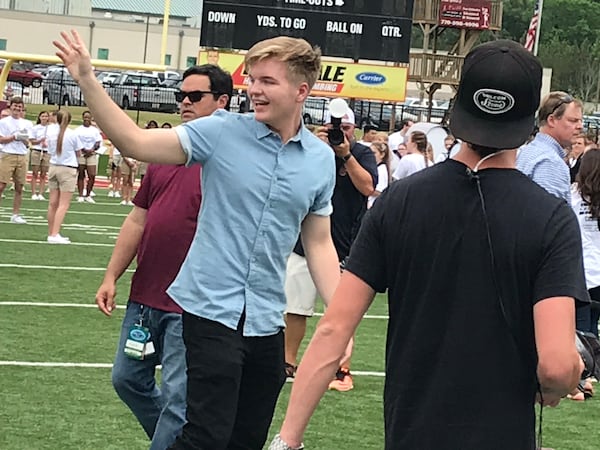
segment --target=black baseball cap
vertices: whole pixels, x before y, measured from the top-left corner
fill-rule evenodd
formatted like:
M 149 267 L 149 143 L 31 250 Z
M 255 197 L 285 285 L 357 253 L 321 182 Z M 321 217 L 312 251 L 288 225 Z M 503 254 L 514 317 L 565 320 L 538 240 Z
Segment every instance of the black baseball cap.
M 539 105 L 542 79 L 542 67 L 538 59 L 517 42 L 506 40 L 498 40 L 479 45 L 466 55 L 463 67 L 461 79 L 450 119 L 450 129 L 453 135 L 466 142 L 487 147 L 501 149 L 514 149 L 523 144 L 534 129 L 535 115 Z

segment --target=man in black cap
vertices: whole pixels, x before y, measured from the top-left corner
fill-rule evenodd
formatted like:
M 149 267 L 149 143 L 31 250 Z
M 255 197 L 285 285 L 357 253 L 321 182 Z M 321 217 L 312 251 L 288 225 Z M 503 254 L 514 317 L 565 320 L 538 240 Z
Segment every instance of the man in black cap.
M 347 343 L 377 292 L 388 291 L 389 321 L 386 350 L 386 373 L 384 397 L 385 449 L 454 450 L 533 450 L 535 446 L 535 401 L 553 407 L 577 385 L 583 366 L 575 347 L 574 300 L 587 300 L 582 262 L 581 245 L 576 219 L 565 202 L 550 194 L 515 169 L 516 149 L 529 137 L 540 98 L 542 68 L 537 59 L 516 42 L 496 41 L 478 46 L 467 55 L 450 125 L 452 133 L 463 142 L 460 151 L 446 162 L 394 183 L 378 200 L 365 217 L 339 285 L 299 367 L 281 431 L 272 444 L 272 449 L 299 448 L 308 422 L 339 363 Z M 472 383 L 473 377 L 484 373 L 488 383 Z

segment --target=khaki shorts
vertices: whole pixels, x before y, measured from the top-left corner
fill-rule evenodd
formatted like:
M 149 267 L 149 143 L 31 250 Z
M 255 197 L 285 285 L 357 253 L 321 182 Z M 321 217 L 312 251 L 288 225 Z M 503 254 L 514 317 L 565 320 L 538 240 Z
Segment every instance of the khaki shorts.
M 285 292 L 287 304 L 285 312 L 309 317 L 313 315 L 315 304 L 318 294 L 316 287 L 309 272 L 306 260 L 307 259 L 292 252 L 287 262 L 285 286 Z
M 0 152 L 0 183 L 8 184 L 12 180 L 16 184 L 24 185 L 26 181 L 26 176 L 28 168 L 28 159 L 27 155 L 19 155 Z
M 94 154 L 88 157 L 80 156 L 78 158 L 78 163 L 81 167 L 81 165 L 86 166 L 97 166 L 98 164 L 98 156 L 95 152 Z
M 33 166 L 40 166 L 43 168 L 48 169 L 49 167 L 50 156 L 47 151 L 43 151 L 34 149 L 32 149 L 30 155 L 30 164 Z
M 77 186 L 77 168 L 57 165 L 51 165 L 48 174 L 48 186 L 50 190 L 58 190 L 62 192 L 74 192 Z
M 148 163 L 144 162 L 139 162 L 138 165 L 137 175 L 142 176 L 144 176 L 146 173 L 148 165 Z
M 113 158 L 113 162 L 112 160 L 115 169 L 120 167 L 123 160 L 122 156 L 120 155 L 114 155 Z
M 122 176 L 128 176 L 132 174 L 132 167 L 131 169 L 123 159 L 120 165 L 121 173 Z M 133 174 L 135 175 L 135 170 L 133 170 Z

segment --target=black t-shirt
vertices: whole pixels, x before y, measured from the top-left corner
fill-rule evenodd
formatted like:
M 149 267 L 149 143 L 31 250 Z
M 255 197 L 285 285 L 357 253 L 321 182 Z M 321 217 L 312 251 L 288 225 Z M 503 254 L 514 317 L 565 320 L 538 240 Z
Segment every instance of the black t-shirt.
M 351 245 L 360 227 L 362 219 L 366 211 L 367 197 L 357 190 L 347 172 L 342 159 L 336 157 L 336 182 L 332 199 L 333 211 L 331 218 L 331 229 L 332 239 L 338 255 L 339 261 L 343 261 L 348 256 Z M 352 155 L 364 169 L 368 171 L 373 180 L 373 189 L 377 185 L 378 177 L 377 164 L 373 151 L 368 147 L 355 142 L 351 148 Z M 294 249 L 295 253 L 304 256 L 304 251 L 299 237 Z
M 476 182 L 467 175 L 466 166 L 454 160 L 447 161 L 392 184 L 368 212 L 352 249 L 346 268 L 379 292 L 388 291 L 390 321 L 387 334 L 384 406 L 387 449 L 452 450 L 530 450 L 534 448 L 535 428 L 534 407 L 536 358 L 533 321 L 533 305 L 543 299 L 556 296 L 568 296 L 587 301 L 580 237 L 576 217 L 565 202 L 549 194 L 517 170 L 486 169 L 479 172 L 493 249 L 496 279 L 506 314 L 504 318 L 494 280 L 484 217 Z

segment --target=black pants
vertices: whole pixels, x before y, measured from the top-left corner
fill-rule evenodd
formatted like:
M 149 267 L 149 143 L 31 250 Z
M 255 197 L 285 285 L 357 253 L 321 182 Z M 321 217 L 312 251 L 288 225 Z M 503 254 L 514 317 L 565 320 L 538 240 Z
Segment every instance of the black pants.
M 600 315 L 600 287 L 596 287 L 588 290 L 592 303 L 590 304 L 578 305 L 576 308 L 576 330 L 593 333 L 598 338 L 598 322 Z
M 285 380 L 283 331 L 268 337 L 243 337 L 242 332 L 243 319 L 237 330 L 232 330 L 219 323 L 184 313 L 183 318 L 183 336 L 186 349 L 187 373 L 187 423 L 183 429 L 182 434 L 170 449 L 175 450 L 261 450 L 265 443 L 278 397 Z

